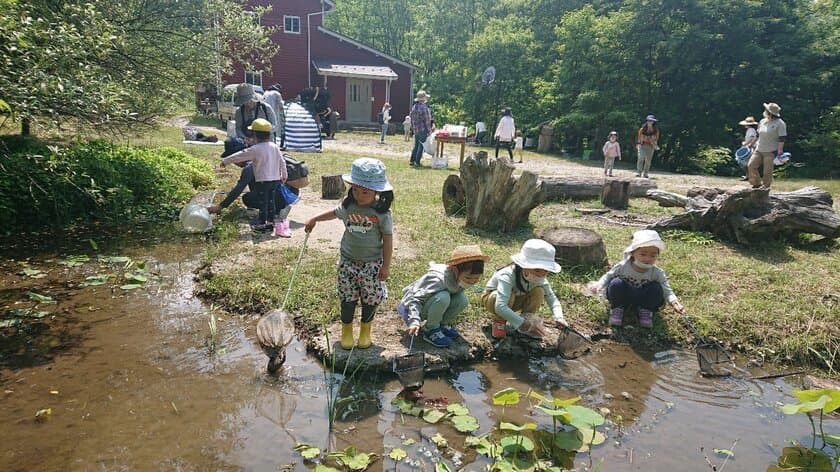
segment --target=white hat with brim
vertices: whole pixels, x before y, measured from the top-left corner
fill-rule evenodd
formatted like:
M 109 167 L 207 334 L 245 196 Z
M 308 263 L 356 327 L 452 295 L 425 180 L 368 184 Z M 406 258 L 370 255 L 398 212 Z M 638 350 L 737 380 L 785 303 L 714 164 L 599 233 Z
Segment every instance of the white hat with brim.
M 373 191 L 380 192 L 393 190 L 392 186 L 388 181 L 385 172 L 386 168 L 384 164 L 379 160 L 371 158 L 359 158 L 354 161 L 351 166 L 351 172 L 342 176 L 343 180 L 347 183 L 360 186 Z
M 777 104 L 772 102 L 770 103 L 764 103 L 763 105 L 765 110 L 775 116 L 780 117 L 781 107 Z
M 525 269 L 541 269 L 553 273 L 557 273 L 561 271 L 561 266 L 555 262 L 555 249 L 552 245 L 545 241 L 540 239 L 530 239 L 524 243 L 519 253 L 512 255 L 511 260 L 517 265 Z
M 629 256 L 634 251 L 639 248 L 646 247 L 657 247 L 661 253 L 665 250 L 665 244 L 662 240 L 657 232 L 653 230 L 639 230 L 633 234 L 631 243 L 624 251 L 625 256 Z

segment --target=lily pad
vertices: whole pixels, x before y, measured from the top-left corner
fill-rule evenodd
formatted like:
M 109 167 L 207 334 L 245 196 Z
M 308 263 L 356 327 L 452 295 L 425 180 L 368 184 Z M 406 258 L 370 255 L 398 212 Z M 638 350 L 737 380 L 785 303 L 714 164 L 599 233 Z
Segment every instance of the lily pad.
M 447 406 L 446 411 L 457 416 L 460 415 L 468 415 L 470 410 L 463 405 L 458 403 L 454 403 Z
M 466 433 L 474 431 L 479 428 L 479 422 L 475 417 L 467 415 L 456 415 L 450 419 L 450 420 L 457 431 Z
M 114 263 L 114 264 L 121 263 L 123 264 L 131 261 L 130 257 L 122 256 L 104 256 L 100 255 L 98 258 L 99 262 L 107 264 Z
M 330 454 L 330 456 L 336 459 L 341 464 L 353 470 L 365 470 L 375 458 L 375 454 L 362 453 L 352 446 L 345 449 L 344 451 Z
M 500 444 L 503 449 L 510 450 L 523 450 L 529 452 L 534 450 L 534 444 L 532 440 L 526 436 L 522 435 L 513 435 L 501 438 Z
M 30 300 L 36 301 L 38 303 L 49 304 L 53 304 L 58 303 L 51 297 L 39 294 L 31 291 L 27 293 Z
M 390 451 L 389 456 L 392 460 L 399 461 L 406 457 L 407 457 L 407 452 L 404 450 L 400 448 L 395 448 Z
M 141 273 L 128 273 L 130 274 L 125 274 L 125 277 L 126 281 L 132 281 L 138 283 L 143 283 L 147 281 L 148 277 L 145 275 Z
M 572 431 L 561 431 L 556 434 L 554 440 L 554 445 L 559 448 L 568 451 L 576 451 L 584 445 L 582 433 L 576 429 Z
M 435 424 L 447 415 L 445 413 L 439 410 L 432 408 L 430 408 L 423 410 L 422 417 L 423 420 L 429 423 Z
M 572 419 L 572 414 L 564 408 L 557 408 L 547 407 L 540 405 L 536 405 L 536 409 L 556 418 L 563 424 L 568 424 Z
M 42 278 L 46 277 L 47 274 L 45 273 L 41 270 L 37 269 L 33 269 L 29 267 L 27 267 L 22 270 L 22 274 L 28 277 L 33 278 Z
M 135 289 L 140 288 L 143 286 L 140 284 L 126 284 L 119 287 L 123 290 L 133 290 Z
M 434 435 L 436 436 L 431 437 L 430 439 L 437 447 L 442 448 L 447 446 L 448 444 L 447 440 L 443 437 L 441 433 L 438 433 Z
M 417 442 L 412 438 L 408 438 L 404 440 L 403 439 L 402 445 L 407 446 L 409 446 L 414 444 Z
M 304 459 L 313 459 L 317 457 L 321 454 L 321 450 L 319 448 L 303 443 L 298 443 L 294 448 L 294 450 L 299 451 Z
M 491 458 L 495 458 L 501 456 L 503 451 L 502 447 L 495 443 L 491 441 L 486 437 L 481 437 L 475 447 L 477 452 L 481 454 Z
M 584 452 L 588 451 L 590 445 L 595 446 L 602 444 L 606 441 L 606 436 L 599 431 L 591 429 L 585 428 L 579 429 L 583 443 L 582 447 L 578 448 L 578 452 Z
M 98 275 L 86 277 L 85 282 L 81 284 L 82 287 L 93 286 L 98 286 L 107 283 L 110 277 L 110 274 L 98 274 Z
M 549 399 L 538 393 L 533 391 L 529 391 L 529 396 L 538 400 L 544 403 L 551 405 L 556 408 L 565 407 L 573 404 L 580 401 L 581 397 L 577 396 L 572 398 L 563 400 L 559 399 Z
M 583 428 L 590 428 L 604 424 L 605 420 L 603 416 L 591 409 L 577 405 L 571 405 L 565 408 L 572 414 L 572 420 L 568 423 L 580 429 Z
M 526 423 L 520 426 L 512 423 L 501 422 L 499 428 L 503 430 L 519 431 L 530 430 L 535 430 L 538 426 L 534 423 Z
M 774 465 L 769 466 L 766 472 L 779 472 L 797 470 L 805 470 L 815 472 L 831 472 L 833 467 L 831 458 L 818 449 L 814 450 L 799 446 L 800 447 L 784 447 L 782 455 L 777 459 L 778 466 Z
M 86 255 L 72 255 L 63 260 L 59 261 L 60 264 L 70 267 L 75 267 L 83 265 L 90 261 L 90 257 Z
M 492 397 L 492 400 L 495 405 L 500 405 L 505 406 L 518 404 L 520 400 L 520 395 L 518 391 L 512 388 L 507 388 L 495 393 Z

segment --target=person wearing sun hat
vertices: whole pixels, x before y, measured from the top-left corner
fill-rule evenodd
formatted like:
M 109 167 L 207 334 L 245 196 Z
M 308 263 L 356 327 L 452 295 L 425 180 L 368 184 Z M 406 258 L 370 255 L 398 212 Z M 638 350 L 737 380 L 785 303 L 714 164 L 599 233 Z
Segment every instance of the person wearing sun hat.
M 655 116 L 651 114 L 646 116 L 645 122 L 639 130 L 637 136 L 637 152 L 638 156 L 637 165 L 637 177 L 643 177 L 647 179 L 654 152 L 659 149 L 658 142 L 660 138 L 660 132 L 657 123 L 658 121 Z
M 426 323 L 423 330 L 423 339 L 436 347 L 446 348 L 461 335 L 452 327 L 453 321 L 469 304 L 469 299 L 465 291 L 475 285 L 483 274 L 485 263 L 490 259 L 482 253 L 478 245 L 457 246 L 445 264 L 430 263 L 428 272 L 403 289 L 403 297 L 396 309 L 409 327 L 407 331 L 409 335 L 414 336 L 420 333 L 421 321 L 425 319 Z
M 763 117 L 758 126 L 758 139 L 751 157 L 747 165 L 747 173 L 748 179 L 753 188 L 761 187 L 769 189 L 773 180 L 774 157 L 783 155 L 785 142 L 787 134 L 786 124 L 780 117 L 781 108 L 777 103 L 763 103 L 764 108 Z M 763 168 L 763 175 L 759 176 L 759 168 Z
M 684 313 L 684 308 L 669 285 L 667 276 L 663 270 L 655 265 L 657 259 L 665 249 L 665 244 L 655 230 L 639 230 L 634 233 L 630 244 L 624 250 L 624 259 L 613 267 L 596 282 L 587 285 L 588 290 L 593 293 L 605 293 L 611 305 L 609 316 L 609 324 L 615 326 L 621 326 L 626 309 L 634 307 L 638 309 L 639 325 L 651 329 L 654 316 L 667 300 L 678 313 Z
M 274 132 L 277 126 L 277 119 L 274 111 L 271 106 L 264 101 L 255 93 L 253 85 L 245 83 L 241 83 L 237 87 L 234 99 L 234 104 L 237 108 L 234 114 L 234 119 L 236 123 L 236 135 L 243 139 L 252 137 L 249 127 L 254 120 L 261 118 L 272 124 L 272 142 L 274 139 Z
M 482 298 L 483 307 L 494 316 L 491 326 L 491 335 L 495 338 L 504 338 L 506 334 L 506 324 L 509 323 L 521 333 L 532 338 L 541 339 L 545 333 L 541 318 L 536 314 L 544 301 L 550 308 L 555 322 L 563 326 L 567 326 L 561 305 L 546 278 L 548 274 L 556 274 L 562 269 L 555 261 L 555 248 L 546 241 L 539 239 L 530 239 L 525 242 L 519 252 L 510 257 L 513 263 L 495 272 L 486 285 Z
M 341 242 L 337 281 L 337 290 L 340 302 L 342 329 L 340 344 L 342 348 L 350 350 L 356 344 L 361 350 L 372 346 L 371 326 L 377 308 L 387 297 L 386 281 L 389 275 L 393 249 L 393 220 L 390 208 L 394 198 L 393 189 L 385 174 L 386 167 L 381 161 L 371 158 L 359 158 L 352 162 L 350 173 L 341 177 L 351 186 L 347 195 L 339 206 L 311 218 L 306 222 L 305 231 L 311 233 L 317 222 L 340 219 L 345 227 Z M 356 306 L 361 303 L 361 321 L 358 342 L 353 339 L 353 323 Z
M 415 102 L 410 112 L 410 116 L 411 124 L 414 135 L 415 143 L 410 156 L 410 165 L 416 167 L 420 167 L 423 153 L 423 144 L 426 140 L 433 129 L 431 111 L 427 103 L 429 96 L 424 90 L 417 91 Z

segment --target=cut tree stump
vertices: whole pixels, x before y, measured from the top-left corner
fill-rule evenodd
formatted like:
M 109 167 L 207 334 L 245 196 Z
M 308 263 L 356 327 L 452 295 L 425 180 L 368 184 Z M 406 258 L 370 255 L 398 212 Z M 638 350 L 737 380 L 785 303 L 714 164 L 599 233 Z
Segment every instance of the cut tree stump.
M 601 197 L 601 201 L 604 206 L 615 209 L 625 209 L 628 207 L 630 195 L 630 181 L 624 180 L 608 180 L 604 183 Z
M 604 188 L 605 181 L 603 178 L 591 177 L 542 177 L 540 180 L 545 193 L 545 200 L 550 200 L 567 199 L 576 200 L 600 198 Z M 630 180 L 629 197 L 644 197 L 647 190 L 658 188 L 651 179 L 637 178 Z
M 555 260 L 563 266 L 594 266 L 600 269 L 608 267 L 607 255 L 602 237 L 596 232 L 587 229 L 574 227 L 553 227 L 542 231 L 539 237 L 552 245 L 556 249 Z
M 338 199 L 344 196 L 346 188 L 341 174 L 336 174 L 332 175 L 322 175 L 322 199 Z
M 458 214 L 464 211 L 466 202 L 464 187 L 460 177 L 455 174 L 451 174 L 446 179 L 443 186 L 442 199 L 446 215 L 450 216 Z
M 466 211 L 466 225 L 473 228 L 505 232 L 510 232 L 528 221 L 530 211 L 543 201 L 543 193 L 541 184 L 537 179 L 537 175 L 525 170 L 518 178 L 513 177 L 514 166 L 506 156 L 489 161 L 486 152 L 480 151 L 466 158 L 460 170 L 465 195 Z
M 668 200 L 683 201 L 686 213 L 663 219 L 648 227 L 655 230 L 679 229 L 711 232 L 721 239 L 746 244 L 762 241 L 773 235 L 793 235 L 804 233 L 816 234 L 831 239 L 840 237 L 840 218 L 833 208 L 833 199 L 829 193 L 816 187 L 807 187 L 791 192 L 770 192 L 765 189 L 744 189 L 718 193 L 714 200 L 707 200 L 705 196 L 713 192 L 695 192 L 696 197 L 688 198 L 664 192 L 656 192 L 648 197 L 659 201 Z

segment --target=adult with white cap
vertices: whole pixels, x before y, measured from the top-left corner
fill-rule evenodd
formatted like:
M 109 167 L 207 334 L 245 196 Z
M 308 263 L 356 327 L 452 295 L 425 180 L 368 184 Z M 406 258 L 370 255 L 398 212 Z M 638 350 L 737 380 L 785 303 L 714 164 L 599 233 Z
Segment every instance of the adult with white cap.
M 654 152 L 659 149 L 658 142 L 660 138 L 660 132 L 657 124 L 658 120 L 651 114 L 646 117 L 645 122 L 639 130 L 637 136 L 637 152 L 638 156 L 637 163 L 637 177 L 643 177 L 648 178 L 648 175 Z
M 410 166 L 420 167 L 423 153 L 423 144 L 432 132 L 432 117 L 430 109 L 426 102 L 430 96 L 423 90 L 417 91 L 415 102 L 410 112 L 410 117 L 415 143 L 410 156 Z
M 747 165 L 747 173 L 748 179 L 753 188 L 763 187 L 769 189 L 773 180 L 774 158 L 783 154 L 785 140 L 787 135 L 786 124 L 780 117 L 781 108 L 777 103 L 763 103 L 764 108 L 763 119 L 759 122 L 758 131 L 758 140 L 754 151 Z M 763 168 L 763 176 L 759 176 L 758 169 Z
M 624 259 L 613 267 L 596 282 L 589 284 L 587 288 L 596 293 L 606 292 L 606 296 L 610 303 L 609 323 L 614 326 L 622 326 L 625 310 L 637 307 L 640 325 L 647 328 L 652 327 L 654 314 L 668 301 L 678 313 L 684 313 L 684 308 L 671 288 L 665 272 L 654 264 L 665 248 L 665 244 L 655 230 L 641 230 L 634 233 L 630 244 L 624 251 Z
M 519 252 L 510 257 L 513 263 L 495 272 L 486 285 L 482 298 L 482 303 L 486 310 L 494 315 L 491 327 L 491 335 L 495 338 L 504 338 L 506 334 L 506 324 L 509 323 L 521 333 L 533 338 L 541 339 L 545 333 L 541 318 L 536 314 L 544 301 L 550 307 L 555 322 L 563 326 L 568 326 L 560 303 L 546 278 L 549 273 L 554 274 L 560 272 L 561 268 L 555 261 L 555 248 L 546 241 L 539 239 L 530 239 L 525 242 Z
M 255 93 L 253 85 L 245 83 L 237 85 L 236 93 L 234 99 L 234 104 L 237 108 L 234 117 L 236 124 L 236 135 L 247 142 L 252 138 L 252 134 L 249 129 L 252 123 L 257 119 L 261 118 L 266 120 L 272 125 L 271 141 L 275 141 L 275 131 L 277 127 L 277 118 L 271 106 L 264 101 Z

